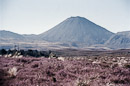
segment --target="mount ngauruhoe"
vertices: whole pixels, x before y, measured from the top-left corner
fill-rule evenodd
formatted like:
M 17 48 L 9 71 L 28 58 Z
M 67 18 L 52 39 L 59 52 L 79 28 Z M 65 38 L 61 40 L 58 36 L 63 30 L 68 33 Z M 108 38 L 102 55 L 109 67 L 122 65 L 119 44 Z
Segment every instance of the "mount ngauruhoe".
M 96 44 L 104 44 L 113 34 L 113 33 L 98 25 L 97 25 L 94 23 L 85 18 L 81 17 L 77 16 L 79 17 L 71 17 L 65 20 L 56 26 L 49 30 L 44 33 L 40 34 L 40 38 L 42 38 L 44 40 L 51 42 L 56 42 L 67 43 L 71 43 L 77 45 L 83 45 L 88 46 Z

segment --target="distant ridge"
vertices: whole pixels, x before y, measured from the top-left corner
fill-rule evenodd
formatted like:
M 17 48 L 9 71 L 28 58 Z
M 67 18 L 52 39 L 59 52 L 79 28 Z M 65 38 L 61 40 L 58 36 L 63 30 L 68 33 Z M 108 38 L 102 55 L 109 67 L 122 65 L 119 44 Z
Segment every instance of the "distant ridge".
M 4 30 L 0 30 L 0 39 L 15 39 L 19 40 L 24 39 L 24 36 L 13 32 Z
M 113 34 L 113 33 L 98 25 L 97 25 L 94 23 L 83 17 L 82 17 L 76 16 L 78 17 L 72 17 L 68 18 L 62 22 L 51 29 L 39 35 L 41 39 L 51 42 L 57 42 L 70 43 L 74 43 L 76 45 L 82 45 L 84 44 L 86 46 L 97 44 L 104 44 Z
M 124 32 L 119 32 L 112 36 L 105 44 L 107 46 L 114 49 L 130 49 L 130 31 L 122 31 Z

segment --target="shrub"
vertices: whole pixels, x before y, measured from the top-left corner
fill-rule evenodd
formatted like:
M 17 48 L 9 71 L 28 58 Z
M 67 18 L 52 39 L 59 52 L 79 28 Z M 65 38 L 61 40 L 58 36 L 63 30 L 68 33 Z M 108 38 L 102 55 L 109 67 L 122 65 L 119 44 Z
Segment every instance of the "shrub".
M 30 67 L 35 68 L 36 68 L 40 65 L 37 64 L 35 64 Z
M 0 69 L 0 85 L 3 86 L 5 85 L 3 84 L 7 81 L 5 80 L 9 80 L 7 78 L 8 74 L 6 70 L 2 69 Z
M 17 68 L 15 67 L 11 68 L 10 68 L 8 72 L 10 76 L 11 77 L 15 77 L 17 74 Z
M 125 64 L 125 66 L 124 64 L 125 68 L 130 68 L 130 64 Z
M 58 60 L 65 61 L 65 57 L 58 57 Z
M 56 57 L 56 54 L 51 52 L 49 55 L 50 58 Z
M 75 85 L 76 86 L 89 86 L 87 81 L 85 80 L 86 81 L 82 80 L 78 80 L 80 79 L 76 80 Z
M 4 49 L 3 48 L 0 52 L 2 56 L 3 55 L 7 54 L 7 51 Z

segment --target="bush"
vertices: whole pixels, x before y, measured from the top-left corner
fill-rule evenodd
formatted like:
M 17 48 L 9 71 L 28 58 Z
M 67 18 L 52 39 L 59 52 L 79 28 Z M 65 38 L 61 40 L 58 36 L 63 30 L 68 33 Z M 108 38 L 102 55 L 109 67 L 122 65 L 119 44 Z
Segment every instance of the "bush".
M 124 64 L 125 68 L 130 68 L 130 64 L 125 64 L 125 66 Z
M 3 55 L 7 54 L 7 51 L 5 49 L 1 49 L 3 50 L 0 50 L 1 55 Z
M 11 68 L 10 68 L 8 72 L 10 76 L 10 77 L 14 78 L 17 74 L 17 68 L 15 67 Z
M 87 81 L 79 80 L 80 79 L 76 80 L 75 86 L 89 86 L 87 83 Z

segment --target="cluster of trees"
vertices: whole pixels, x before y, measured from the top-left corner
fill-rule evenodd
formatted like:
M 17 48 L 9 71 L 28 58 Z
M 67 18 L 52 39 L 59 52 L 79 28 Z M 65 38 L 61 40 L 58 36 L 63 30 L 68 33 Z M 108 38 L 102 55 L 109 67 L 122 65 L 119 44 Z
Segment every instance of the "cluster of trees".
M 1 56 L 5 55 L 9 55 L 10 54 L 12 56 L 17 55 L 21 55 L 25 57 L 28 56 L 36 57 L 40 57 L 44 56 L 45 57 L 50 57 L 51 54 L 51 58 L 53 54 L 53 56 L 57 56 L 50 51 L 51 50 L 47 51 L 43 51 L 33 50 L 30 49 L 25 51 L 26 50 L 15 50 L 17 49 L 12 50 L 8 49 L 10 50 L 1 49 L 0 51 L 0 55 L 3 55 Z

